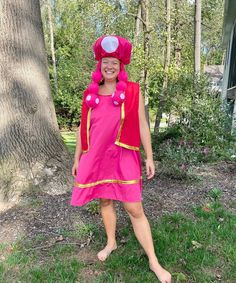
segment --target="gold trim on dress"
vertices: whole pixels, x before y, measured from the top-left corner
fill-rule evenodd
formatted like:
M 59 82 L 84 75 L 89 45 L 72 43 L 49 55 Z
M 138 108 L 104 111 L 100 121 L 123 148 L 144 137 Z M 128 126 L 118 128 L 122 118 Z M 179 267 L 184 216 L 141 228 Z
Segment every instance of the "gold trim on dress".
M 127 144 L 123 143 L 118 140 L 120 140 L 121 132 L 123 127 L 125 116 L 124 101 L 121 106 L 121 122 L 120 127 L 118 133 L 117 140 L 116 138 L 115 144 L 122 147 L 132 150 L 138 151 L 140 150 L 139 147 L 131 146 Z
M 121 133 L 123 126 L 125 117 L 124 102 L 123 102 L 121 106 L 121 122 L 120 127 L 118 132 L 118 136 L 117 137 L 116 142 L 120 142 L 119 141 L 121 134 Z
M 89 108 L 87 116 L 87 130 L 86 128 L 87 132 L 87 141 L 88 149 L 85 151 L 83 152 L 88 152 L 90 144 L 89 130 L 90 128 L 90 120 L 91 112 L 92 108 Z
M 137 184 L 141 181 L 139 180 L 125 180 L 109 179 L 111 180 L 107 179 L 109 180 L 101 180 L 96 182 L 85 184 L 81 184 L 77 182 L 74 183 L 74 186 L 80 188 L 86 188 L 94 186 L 101 184 L 109 183 L 124 184 Z
M 116 141 L 115 144 L 125 148 L 137 151 L 141 150 L 139 148 L 139 147 L 132 146 L 122 143 L 118 141 Z

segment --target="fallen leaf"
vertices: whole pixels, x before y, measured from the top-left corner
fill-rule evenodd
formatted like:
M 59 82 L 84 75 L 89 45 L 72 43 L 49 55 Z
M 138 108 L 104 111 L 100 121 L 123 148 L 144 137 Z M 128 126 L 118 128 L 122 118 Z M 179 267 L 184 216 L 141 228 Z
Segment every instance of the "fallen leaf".
M 198 243 L 198 242 L 193 240 L 192 243 L 194 249 L 202 248 L 202 244 Z
M 208 212 L 212 211 L 212 208 L 208 207 L 210 206 L 204 205 L 206 206 L 202 207 L 202 209 L 204 212 Z

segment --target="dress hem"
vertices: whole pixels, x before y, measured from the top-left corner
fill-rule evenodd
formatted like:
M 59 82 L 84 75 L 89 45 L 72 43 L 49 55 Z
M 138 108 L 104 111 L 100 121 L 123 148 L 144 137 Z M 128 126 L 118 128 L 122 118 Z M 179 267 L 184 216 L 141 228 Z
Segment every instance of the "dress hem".
M 80 204 L 72 202 L 70 202 L 70 205 L 75 207 L 79 206 L 83 206 L 94 200 L 97 200 L 102 198 L 111 200 L 118 201 L 126 203 L 130 202 L 131 203 L 138 202 L 142 202 L 143 200 L 143 198 L 140 199 L 142 200 L 130 200 L 132 201 L 125 200 L 114 198 L 99 197 L 95 197 L 91 199 L 86 201 L 86 202 Z

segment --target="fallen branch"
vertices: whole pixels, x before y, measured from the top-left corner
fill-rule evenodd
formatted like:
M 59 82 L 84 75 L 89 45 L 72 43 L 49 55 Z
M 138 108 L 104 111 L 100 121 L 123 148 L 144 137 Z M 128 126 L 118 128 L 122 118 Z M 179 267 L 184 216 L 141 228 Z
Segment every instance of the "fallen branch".
M 49 248 L 53 246 L 57 243 L 59 242 L 57 240 L 56 242 L 46 245 L 42 246 L 38 246 L 33 248 L 27 249 L 25 250 L 26 252 L 34 250 Z M 68 242 L 70 243 L 60 243 L 60 245 L 80 245 L 82 244 L 76 243 L 72 243 Z

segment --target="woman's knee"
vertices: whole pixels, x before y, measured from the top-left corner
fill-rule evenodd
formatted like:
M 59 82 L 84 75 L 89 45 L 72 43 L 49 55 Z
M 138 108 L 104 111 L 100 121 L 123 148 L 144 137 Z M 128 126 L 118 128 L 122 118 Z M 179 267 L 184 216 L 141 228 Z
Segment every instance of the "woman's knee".
M 102 207 L 113 206 L 113 200 L 109 199 L 102 199 L 101 197 L 100 202 L 100 204 Z
M 141 218 L 144 214 L 143 208 L 141 203 L 124 203 L 124 207 L 128 214 L 134 218 Z

